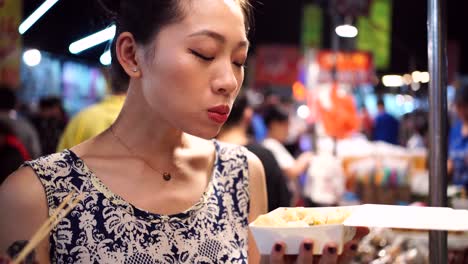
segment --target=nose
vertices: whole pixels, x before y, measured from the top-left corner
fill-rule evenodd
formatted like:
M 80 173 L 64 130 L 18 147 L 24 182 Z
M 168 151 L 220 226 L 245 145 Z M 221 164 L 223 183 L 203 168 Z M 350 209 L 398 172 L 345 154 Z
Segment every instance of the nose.
M 237 80 L 235 71 L 231 63 L 230 63 L 225 66 L 226 67 L 222 67 L 221 66 L 212 82 L 212 86 L 213 92 L 217 94 L 228 95 L 236 90 L 238 86 L 238 80 Z

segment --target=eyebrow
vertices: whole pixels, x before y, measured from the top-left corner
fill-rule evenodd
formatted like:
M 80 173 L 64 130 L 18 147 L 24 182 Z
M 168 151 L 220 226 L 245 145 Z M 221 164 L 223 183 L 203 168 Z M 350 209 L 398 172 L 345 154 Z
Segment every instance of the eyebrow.
M 226 38 L 222 35 L 214 31 L 208 30 L 203 30 L 196 32 L 189 35 L 189 37 L 203 36 L 207 36 L 214 39 L 219 42 L 224 43 L 226 42 Z M 240 41 L 237 46 L 238 48 L 243 47 L 248 47 L 250 44 L 248 40 L 243 40 L 245 41 Z

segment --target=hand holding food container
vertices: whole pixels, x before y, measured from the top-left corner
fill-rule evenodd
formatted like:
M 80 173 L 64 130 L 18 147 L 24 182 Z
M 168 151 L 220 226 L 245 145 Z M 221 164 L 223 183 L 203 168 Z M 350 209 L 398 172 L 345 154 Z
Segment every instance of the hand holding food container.
M 318 255 L 329 260 L 335 258 L 336 260 L 328 263 L 338 262 L 338 255 L 341 254 L 340 258 L 351 258 L 354 254 L 351 245 L 355 249 L 358 241 L 369 232 L 366 227 L 381 227 L 426 230 L 468 230 L 468 211 L 441 207 L 429 207 L 382 205 L 364 204 L 366 205 L 334 207 L 306 208 L 279 208 L 265 215 L 260 216 L 249 225 L 261 255 L 271 255 L 270 260 L 284 260 L 272 263 L 288 263 L 289 257 L 284 259 L 284 255 L 297 255 L 299 260 L 307 258 L 311 261 L 312 255 Z M 336 248 L 336 254 L 329 254 L 328 249 Z

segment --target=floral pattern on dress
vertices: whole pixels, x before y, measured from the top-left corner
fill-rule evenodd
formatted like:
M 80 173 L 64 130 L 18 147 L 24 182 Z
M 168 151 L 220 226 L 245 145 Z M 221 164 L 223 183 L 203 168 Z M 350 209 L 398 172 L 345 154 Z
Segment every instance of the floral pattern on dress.
M 137 208 L 110 191 L 92 172 L 76 154 L 69 150 L 43 157 L 25 164 L 33 169 L 38 176 L 45 189 L 50 215 L 72 190 L 86 194 L 85 198 L 53 229 L 50 235 L 50 257 L 52 263 L 204 263 L 247 263 L 248 214 L 249 210 L 248 169 L 245 148 L 212 140 L 216 150 L 215 166 L 209 183 L 200 201 L 187 210 L 176 215 L 158 215 Z

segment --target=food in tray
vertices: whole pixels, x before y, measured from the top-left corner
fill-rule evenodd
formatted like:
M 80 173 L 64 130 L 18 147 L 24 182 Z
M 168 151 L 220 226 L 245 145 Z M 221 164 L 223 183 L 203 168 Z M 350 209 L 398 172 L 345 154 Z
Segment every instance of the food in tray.
M 252 223 L 256 226 L 275 227 L 305 227 L 330 224 L 341 224 L 351 214 L 350 210 L 343 208 L 337 208 L 325 211 L 319 210 L 312 208 L 297 207 L 295 208 L 280 208 L 267 214 L 261 215 Z

